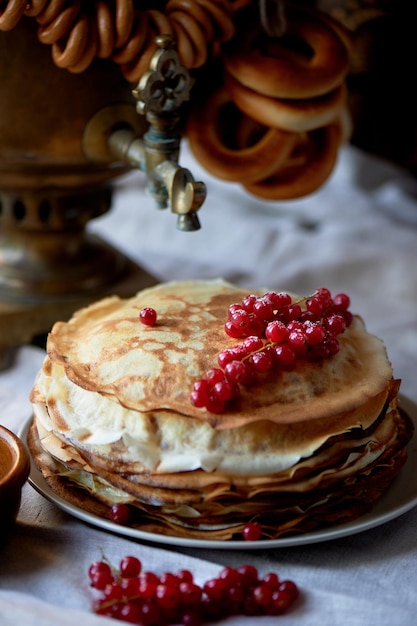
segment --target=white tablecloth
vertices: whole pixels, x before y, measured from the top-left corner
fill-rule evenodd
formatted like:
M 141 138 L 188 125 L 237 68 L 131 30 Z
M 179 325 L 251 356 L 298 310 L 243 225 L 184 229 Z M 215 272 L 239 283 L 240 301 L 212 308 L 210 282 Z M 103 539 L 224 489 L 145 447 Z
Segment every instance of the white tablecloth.
M 417 181 L 395 168 L 347 146 L 342 152 L 335 172 L 320 192 L 293 202 L 263 202 L 246 194 L 240 187 L 211 178 L 195 163 L 184 145 L 180 161 L 199 180 L 206 182 L 209 195 L 199 214 L 203 229 L 193 233 L 177 232 L 174 214 L 156 209 L 143 190 L 144 175 L 133 172 L 117 183 L 113 210 L 90 227 L 160 279 L 221 276 L 247 287 L 286 289 L 307 295 L 320 285 L 350 294 L 353 310 L 364 316 L 369 329 L 385 340 L 397 377 L 402 378 L 402 392 L 417 403 Z M 352 536 L 310 545 L 254 551 L 236 551 L 167 547 L 127 539 L 90 526 L 65 514 L 26 484 L 16 528 L 0 548 L 0 625 L 64 626 L 78 622 L 88 626 L 115 622 L 91 613 L 92 590 L 88 586 L 86 568 L 104 552 L 116 564 L 125 554 L 137 554 L 147 568 L 160 572 L 188 567 L 200 582 L 216 574 L 224 564 L 254 563 L 262 573 L 272 570 L 299 583 L 303 596 L 291 612 L 278 618 L 229 618 L 220 624 L 240 625 L 355 626 L 414 626 L 417 618 L 417 508 L 385 524 Z M 30 414 L 28 394 L 43 357 L 42 349 L 26 346 L 19 350 L 14 367 L 0 374 L 0 422 L 17 432 Z

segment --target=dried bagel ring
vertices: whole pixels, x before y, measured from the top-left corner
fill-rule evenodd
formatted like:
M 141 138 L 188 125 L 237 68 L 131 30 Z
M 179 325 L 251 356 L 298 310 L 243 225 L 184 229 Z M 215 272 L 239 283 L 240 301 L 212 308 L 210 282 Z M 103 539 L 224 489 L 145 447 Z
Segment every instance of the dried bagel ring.
M 0 30 L 12 30 L 19 22 L 25 13 L 27 4 L 21 0 L 9 0 L 4 8 L 3 5 L 0 9 Z
M 152 28 L 148 25 L 149 27 L 141 33 L 143 39 L 141 40 L 142 46 L 140 53 L 132 60 L 125 63 L 121 64 L 121 69 L 124 77 L 128 81 L 133 83 L 138 81 L 141 76 L 148 70 L 155 50 L 155 35 Z M 144 11 L 141 15 L 149 19 Z
M 24 13 L 27 17 L 36 17 L 43 11 L 49 0 L 31 0 L 31 2 L 30 3 L 26 3 L 26 5 Z
M 224 53 L 224 64 L 227 71 L 238 81 L 257 92 L 277 98 L 301 99 L 317 97 L 335 89 L 344 81 L 349 69 L 349 55 L 346 47 L 334 29 L 316 14 L 306 12 L 301 8 L 288 5 L 286 9 L 287 23 L 287 31 L 284 36 L 271 38 L 264 32 L 259 22 L 255 21 L 254 25 L 245 31 L 244 27 L 237 29 L 237 35 L 226 45 Z
M 194 46 L 187 30 L 183 26 L 180 22 L 173 21 L 173 28 L 175 35 L 177 43 L 178 54 L 181 61 L 184 66 L 188 67 L 193 67 L 194 62 L 196 55 Z
M 115 41 L 115 36 L 112 25 L 112 15 L 109 7 L 104 1 L 97 1 L 96 6 L 96 16 L 98 35 L 97 58 L 107 58 L 111 56 Z
M 67 8 L 61 11 L 55 19 L 46 26 L 39 26 L 38 31 L 38 37 L 42 44 L 52 44 L 58 41 L 66 35 L 71 29 L 80 11 L 80 2 L 68 6 Z
M 132 59 L 136 60 L 143 53 L 143 49 L 147 47 L 150 33 L 153 41 L 155 37 L 151 31 L 149 24 L 150 19 L 147 12 L 138 12 L 132 25 L 132 32 L 128 42 L 120 49 L 113 53 L 112 60 L 116 63 L 122 65 L 131 62 Z
M 36 13 L 36 20 L 39 25 L 45 25 L 56 19 L 60 13 L 64 10 L 67 5 L 67 0 L 48 0 L 50 1 L 44 4 L 43 8 L 39 8 L 40 12 Z
M 242 185 L 250 194 L 268 200 L 290 200 L 300 198 L 316 191 L 329 177 L 333 170 L 337 160 L 338 152 L 343 134 L 342 126 L 339 122 L 324 127 L 305 134 L 300 134 L 299 140 L 287 162 L 271 176 L 261 181 Z
M 204 32 L 197 20 L 187 13 L 178 11 L 179 12 L 170 12 L 170 18 L 171 22 L 178 22 L 181 26 L 183 31 L 185 31 L 193 44 L 193 53 L 192 64 L 188 67 L 201 67 L 207 61 L 207 47 Z
M 214 37 L 214 26 L 207 13 L 200 5 L 192 0 L 169 0 L 165 9 L 168 16 L 172 16 L 170 14 L 179 12 L 192 15 L 193 19 L 198 23 L 203 30 L 206 41 L 211 41 Z
M 89 23 L 88 18 L 83 14 L 73 27 L 67 40 L 63 45 L 59 42 L 54 43 L 52 47 L 52 57 L 54 62 L 57 67 L 68 69 L 80 62 L 82 58 L 88 42 L 89 28 Z
M 243 114 L 235 107 L 226 89 L 222 87 L 210 95 L 201 106 L 196 107 L 191 111 L 187 122 L 186 133 L 190 148 L 195 157 L 208 172 L 220 179 L 235 182 L 251 182 L 270 176 L 288 157 L 297 138 L 296 134 L 276 129 L 268 129 L 262 128 L 254 143 L 242 145 L 242 136 L 239 129 L 240 120 Z
M 321 21 L 327 24 L 339 37 L 344 44 L 347 50 L 350 58 L 353 52 L 355 36 L 353 31 L 346 26 L 340 21 L 324 11 L 320 11 L 319 16 Z M 313 8 L 314 7 L 303 6 L 303 10 L 308 14 L 317 15 L 317 9 Z
M 225 84 L 236 106 L 245 113 L 266 126 L 276 127 L 295 132 L 302 132 L 312 130 L 326 125 L 338 118 L 342 109 L 346 105 L 347 89 L 344 83 L 330 92 L 316 98 L 300 99 L 293 100 L 280 98 L 274 98 L 260 94 L 245 86 L 225 72 Z
M 81 73 L 90 66 L 92 62 L 96 55 L 98 47 L 98 31 L 96 23 L 94 21 L 90 21 L 88 37 L 86 46 L 84 47 L 83 54 L 79 61 L 75 63 L 68 67 L 68 70 L 73 73 Z

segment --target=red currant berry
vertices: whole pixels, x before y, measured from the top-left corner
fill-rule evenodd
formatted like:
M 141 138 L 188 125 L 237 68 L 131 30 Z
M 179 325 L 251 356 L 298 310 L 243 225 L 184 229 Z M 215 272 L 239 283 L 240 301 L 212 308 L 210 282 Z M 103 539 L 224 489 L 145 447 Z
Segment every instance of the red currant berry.
M 264 298 L 258 298 L 253 306 L 253 313 L 258 317 L 264 320 L 268 320 L 272 318 L 273 314 L 273 306 L 268 299 Z
M 90 577 L 98 572 L 104 572 L 112 574 L 111 573 L 111 568 L 109 564 L 105 561 L 96 561 L 91 564 L 88 569 L 88 574 Z
M 339 311 L 345 311 L 349 308 L 350 304 L 350 300 L 349 296 L 343 293 L 341 293 L 336 295 L 333 299 L 333 306 Z
M 194 385 L 193 391 L 191 392 L 190 397 L 191 402 L 195 407 L 200 408 L 205 407 L 208 401 L 209 397 L 209 387 L 207 381 L 197 381 Z
M 258 583 L 258 571 L 256 567 L 249 564 L 245 564 L 238 567 L 237 570 L 241 577 L 241 583 L 245 587 L 252 587 Z
M 278 309 L 286 307 L 292 303 L 292 298 L 288 293 L 284 292 L 267 292 L 264 296 L 272 303 L 274 309 Z
M 230 320 L 235 312 L 243 308 L 241 304 L 237 303 L 233 303 L 229 305 L 228 310 L 228 315 L 227 319 Z
M 299 320 L 292 320 L 290 321 L 289 321 L 286 327 L 289 332 L 296 331 L 300 331 L 304 332 L 305 326 L 303 322 Z
M 200 391 L 204 391 L 208 393 L 210 389 L 210 385 L 206 379 L 202 379 L 197 381 L 196 381 L 193 386 L 193 390 L 200 392 Z
M 236 359 L 236 357 L 233 351 L 229 348 L 224 350 L 219 353 L 218 358 L 218 363 L 219 367 L 223 369 L 225 368 L 227 364 Z
M 240 328 L 235 326 L 230 320 L 226 321 L 226 322 L 224 327 L 226 335 L 227 335 L 232 338 L 239 338 L 243 336 L 244 332 L 244 330 Z
M 139 587 L 138 594 L 142 599 L 147 600 L 151 600 L 155 595 L 157 584 L 155 584 L 151 582 L 140 581 Z
M 120 575 L 125 578 L 129 578 L 138 577 L 141 571 L 142 567 L 142 563 L 137 557 L 133 556 L 125 556 L 121 561 L 119 567 Z
M 227 599 L 232 605 L 231 609 L 234 613 L 240 611 L 245 598 L 245 592 L 239 584 L 235 584 L 230 586 L 227 591 Z
M 183 614 L 181 620 L 181 622 L 182 626 L 201 626 L 202 620 L 201 616 L 200 616 L 198 611 L 192 610 L 186 610 Z
M 274 572 L 269 572 L 263 576 L 262 582 L 273 589 L 277 589 L 280 582 L 279 579 L 278 575 Z
M 229 381 L 225 380 L 216 383 L 213 388 L 212 392 L 220 401 L 227 402 L 235 398 L 239 395 L 239 390 L 237 386 Z
M 249 353 L 259 350 L 263 348 L 264 344 L 263 340 L 258 336 L 253 336 L 251 335 L 244 340 L 243 345 L 248 355 Z
M 201 599 L 202 594 L 202 590 L 200 586 L 196 584 L 191 581 L 185 581 L 180 583 L 179 591 L 180 591 L 182 603 L 188 606 L 194 606 L 198 605 Z
M 224 597 L 227 587 L 227 583 L 223 580 L 219 578 L 215 578 L 206 581 L 203 586 L 203 590 L 206 595 L 213 599 L 219 600 Z
M 213 597 L 206 593 L 203 593 L 200 604 L 200 613 L 205 620 L 215 620 L 224 615 L 225 609 L 224 602 L 223 598 L 217 599 Z
M 326 308 L 327 308 L 328 304 L 324 299 L 317 295 L 314 295 L 306 301 L 306 307 L 308 311 L 317 316 L 321 315 Z
M 145 307 L 140 311 L 139 316 L 139 318 L 142 323 L 143 324 L 147 326 L 153 326 L 156 324 L 157 318 L 157 314 L 156 310 L 151 307 Z
M 345 319 L 342 315 L 338 314 L 333 314 L 324 318 L 323 322 L 326 329 L 337 335 L 343 333 L 346 328 L 346 323 Z
M 268 291 L 262 296 L 262 300 L 265 300 L 271 304 L 272 304 L 273 309 L 275 309 L 279 308 L 279 305 L 280 299 L 278 295 L 275 291 Z
M 353 314 L 349 311 L 343 311 L 342 314 L 344 318 L 346 323 L 346 327 L 350 326 L 352 323 L 354 318 Z
M 163 572 L 159 577 L 159 584 L 174 586 L 179 587 L 180 582 L 177 576 L 171 572 Z
M 288 293 L 284 292 L 278 292 L 275 304 L 279 304 L 279 308 L 282 308 L 291 305 L 292 301 L 292 297 Z
M 316 294 L 329 305 L 331 302 L 331 294 L 330 290 L 324 287 L 323 287 L 316 289 Z
M 103 590 L 109 583 L 113 582 L 113 574 L 109 564 L 103 561 L 98 561 L 91 564 L 88 571 L 88 575 L 90 579 L 92 586 L 98 590 Z
M 304 323 L 307 322 L 316 322 L 320 320 L 320 316 L 318 316 L 307 310 L 303 310 L 299 318 L 299 321 Z
M 206 404 L 206 409 L 211 413 L 218 414 L 223 412 L 225 408 L 225 401 L 218 397 L 213 393 L 210 393 Z
M 252 592 L 252 596 L 257 604 L 264 607 L 271 603 L 273 591 L 268 585 L 264 584 L 260 584 L 254 588 Z
M 275 354 L 275 361 L 281 368 L 286 370 L 291 369 L 295 365 L 296 361 L 296 354 L 294 350 L 290 345 L 286 344 L 280 344 L 273 347 Z
M 285 591 L 291 595 L 292 601 L 296 600 L 299 594 L 299 590 L 297 585 L 291 580 L 285 580 L 281 582 L 280 581 L 279 590 L 281 591 Z
M 228 566 L 226 566 L 221 570 L 218 577 L 226 581 L 227 585 L 235 585 L 239 583 L 240 581 L 240 575 L 235 568 Z
M 123 578 L 121 581 L 121 585 L 124 592 L 124 597 L 129 598 L 140 596 L 141 582 L 138 577 L 133 577 L 129 578 Z
M 154 585 L 155 587 L 160 581 L 159 577 L 153 572 L 151 571 L 142 571 L 139 576 L 141 582 L 148 584 L 149 583 Z
M 320 323 L 306 323 L 304 331 L 307 342 L 310 345 L 317 345 L 323 342 L 325 335 L 325 331 L 323 327 Z
M 249 313 L 243 309 L 238 309 L 232 314 L 230 318 L 230 322 L 237 328 L 241 330 L 245 330 L 249 327 L 250 321 Z
M 159 579 L 154 573 L 150 572 L 141 572 L 138 579 L 139 581 L 139 591 L 138 595 L 145 600 L 150 600 L 155 597 L 156 588 L 159 583 Z
M 109 605 L 106 600 L 99 599 L 95 599 L 93 602 L 93 609 L 96 614 L 104 616 L 114 617 L 114 613 L 113 606 L 111 603 L 109 607 Z
M 251 593 L 245 597 L 243 602 L 242 611 L 243 614 L 249 616 L 255 616 L 260 615 L 263 611 L 260 606 L 255 600 Z
M 253 306 L 254 304 L 257 300 L 257 296 L 252 294 L 249 294 L 242 299 L 242 308 L 248 312 L 250 314 L 253 310 Z
M 243 538 L 247 541 L 257 541 L 261 538 L 262 534 L 262 530 L 259 524 L 252 522 L 248 522 L 244 527 L 242 531 Z
M 260 373 L 264 373 L 270 370 L 273 364 L 273 359 L 270 353 L 266 350 L 262 350 L 251 355 L 249 359 L 249 364 L 255 371 Z
M 193 582 L 194 578 L 192 573 L 190 570 L 182 569 L 177 572 L 177 577 L 180 583 L 183 582 Z
M 131 509 L 127 504 L 119 503 L 120 504 L 115 504 L 111 507 L 110 511 L 110 515 L 111 521 L 117 524 L 122 525 L 126 525 L 131 521 L 132 517 L 132 513 Z
M 265 322 L 262 318 L 255 315 L 251 315 L 247 335 L 262 337 L 265 331 Z
M 335 356 L 340 350 L 340 345 L 338 340 L 337 337 L 333 336 L 328 336 L 325 341 L 330 356 Z
M 162 620 L 162 615 L 161 610 L 156 603 L 152 602 L 145 602 L 140 605 L 140 618 L 138 623 L 143 624 L 143 626 L 155 626 L 160 624 Z
M 290 607 L 294 600 L 293 596 L 292 596 L 291 592 L 284 589 L 279 589 L 274 591 L 273 590 L 271 601 L 271 607 L 276 614 L 279 614 L 284 612 Z
M 160 584 L 156 586 L 155 594 L 155 598 L 158 605 L 163 609 L 171 609 L 175 607 L 179 604 L 180 600 L 180 592 L 178 586 L 169 584 Z
M 289 332 L 287 328 L 283 322 L 277 320 L 269 322 L 266 328 L 265 333 L 267 339 L 274 343 L 279 343 L 285 340 L 288 336 Z
M 247 351 L 244 345 L 243 344 L 239 344 L 231 348 L 231 351 L 234 356 L 235 360 L 241 360 L 247 355 Z
M 117 618 L 118 619 L 126 623 L 139 624 L 141 617 L 141 613 L 139 605 L 133 602 L 126 602 L 121 605 L 118 611 Z
M 289 320 L 298 320 L 302 313 L 302 309 L 301 309 L 300 305 L 294 303 L 287 308 L 287 315 Z
M 340 349 L 340 345 L 337 337 L 329 333 L 327 333 L 325 340 L 320 344 L 313 347 L 314 355 L 320 358 L 327 359 L 337 354 Z
M 248 377 L 249 373 L 246 365 L 241 361 L 234 360 L 226 365 L 225 370 L 225 376 L 230 382 L 235 384 L 242 383 L 244 384 L 245 381 Z
M 118 601 L 122 599 L 124 595 L 124 590 L 120 583 L 114 581 L 110 583 L 104 588 L 103 593 L 104 597 L 109 601 Z
M 262 299 L 264 299 L 271 303 L 272 304 L 274 303 L 274 299 L 277 294 L 273 291 L 268 291 L 263 294 Z
M 209 370 L 205 374 L 204 378 L 210 386 L 214 386 L 217 382 L 224 381 L 224 374 L 222 370 L 218 368 L 213 368 Z
M 307 345 L 306 337 L 304 331 L 299 330 L 295 330 L 290 332 L 288 339 L 288 342 L 294 350 L 296 354 L 301 355 L 305 354 Z

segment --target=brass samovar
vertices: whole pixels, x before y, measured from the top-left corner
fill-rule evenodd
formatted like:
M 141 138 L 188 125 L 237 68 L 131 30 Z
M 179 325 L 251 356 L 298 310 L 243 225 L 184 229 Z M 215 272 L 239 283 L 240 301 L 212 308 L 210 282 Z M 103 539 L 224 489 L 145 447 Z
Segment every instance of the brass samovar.
M 145 17 L 138 12 L 139 4 L 134 0 L 2 0 L 0 6 L 0 364 L 5 368 L 13 349 L 48 331 L 55 320 L 68 318 L 75 309 L 109 292 L 127 296 L 156 280 L 106 242 L 88 232 L 88 222 L 111 209 L 112 181 L 133 168 L 143 170 L 147 188 L 158 208 L 170 207 L 177 216 L 178 228 L 189 232 L 200 227 L 197 213 L 205 198 L 205 183 L 194 181 L 192 174 L 179 165 L 179 157 L 184 103 L 193 101 L 194 85 L 203 82 L 217 70 L 223 43 L 234 36 L 234 15 L 248 5 L 259 5 L 260 19 L 283 17 L 286 0 L 203 0 L 173 0 L 144 3 Z M 328 13 L 348 30 L 354 44 L 348 81 L 349 107 L 353 120 L 351 142 L 416 172 L 415 93 L 410 75 L 415 38 L 410 37 L 413 25 L 406 3 L 389 1 L 301 0 L 298 4 Z M 183 13 L 174 33 L 162 33 L 169 25 L 163 14 L 170 10 L 179 18 L 179 10 L 194 11 L 200 45 L 190 39 Z M 138 42 L 146 20 L 161 34 L 151 45 Z M 123 46 L 113 54 L 112 47 L 124 29 Z M 178 59 L 189 57 L 195 55 L 195 67 Z M 102 48 L 97 52 L 98 30 L 102 37 Z M 114 34 L 110 16 L 120 27 Z M 245 21 L 239 20 L 239 28 L 246 28 Z M 92 13 L 98 18 L 94 24 L 90 20 Z M 211 22 L 203 21 L 209 11 Z M 73 30 L 65 29 L 73 21 Z
M 194 182 L 192 174 L 178 165 L 180 138 L 177 128 L 182 104 L 188 100 L 192 81 L 187 69 L 180 65 L 171 37 L 159 37 L 149 72 L 136 88 L 122 77 L 119 67 L 110 61 L 97 59 L 82 73 L 70 73 L 56 66 L 47 47 L 39 42 L 33 20 L 22 18 L 14 29 L 0 34 L 1 81 L 0 90 L 0 349 L 5 367 L 12 349 L 46 332 L 57 318 L 66 318 L 77 308 L 106 293 L 115 292 L 125 296 L 155 282 L 154 278 L 106 242 L 88 232 L 87 225 L 90 220 L 106 213 L 111 207 L 111 182 L 133 167 L 146 171 L 148 191 L 153 195 L 157 208 L 169 206 L 178 216 L 178 229 L 187 231 L 200 228 L 196 212 L 206 197 L 204 184 Z M 163 80 L 169 97 L 154 97 L 152 85 Z

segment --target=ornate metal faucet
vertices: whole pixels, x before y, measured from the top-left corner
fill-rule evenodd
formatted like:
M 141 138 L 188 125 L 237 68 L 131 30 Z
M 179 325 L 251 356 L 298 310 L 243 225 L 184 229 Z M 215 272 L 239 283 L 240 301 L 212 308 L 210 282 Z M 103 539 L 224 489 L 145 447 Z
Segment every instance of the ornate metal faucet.
M 151 60 L 150 69 L 144 75 L 132 93 L 137 101 L 136 111 L 146 117 L 149 127 L 140 139 L 132 129 L 121 128 L 114 131 L 108 138 L 108 145 L 111 153 L 130 165 L 146 172 L 147 178 L 147 189 L 154 198 L 158 208 L 165 208 L 169 205 L 172 212 L 178 215 L 177 226 L 182 231 L 192 231 L 200 228 L 200 223 L 196 213 L 206 198 L 206 187 L 204 183 L 195 181 L 189 170 L 178 165 L 181 136 L 177 130 L 181 117 L 181 107 L 189 99 L 193 81 L 187 69 L 180 64 L 178 54 L 174 48 L 175 42 L 170 36 L 164 35 L 157 38 L 158 49 Z

